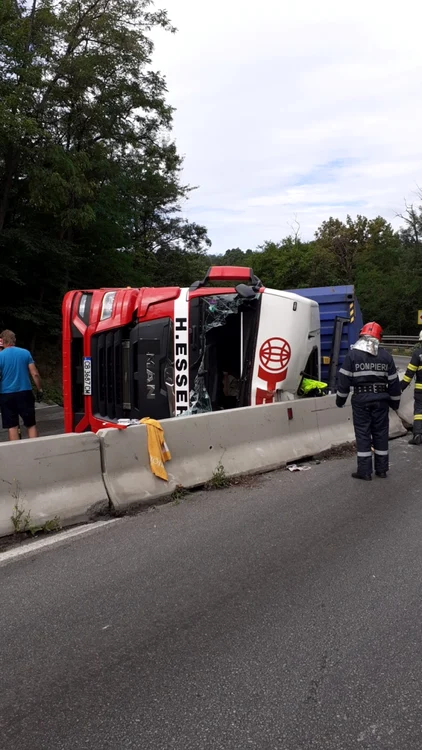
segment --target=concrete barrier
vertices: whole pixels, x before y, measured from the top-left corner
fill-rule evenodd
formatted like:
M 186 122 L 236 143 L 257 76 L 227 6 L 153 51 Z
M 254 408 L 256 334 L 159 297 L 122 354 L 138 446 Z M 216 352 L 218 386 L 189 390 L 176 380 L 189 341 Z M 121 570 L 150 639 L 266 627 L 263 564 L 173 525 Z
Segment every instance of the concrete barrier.
M 79 435 L 74 434 L 19 441 L 5 444 L 0 447 L 0 537 L 14 532 L 14 527 L 11 518 L 14 513 L 14 506 L 18 505 L 23 510 L 22 525 L 26 514 L 30 513 L 29 525 L 38 527 L 58 516 L 62 526 L 89 520 L 100 508 L 108 507 L 109 503 L 102 479 L 100 445 L 100 438 L 90 432 Z
M 150 505 L 157 499 L 171 495 L 177 486 L 191 488 L 208 482 L 220 463 L 228 477 L 274 469 L 287 463 L 308 457 L 355 440 L 350 402 L 342 409 L 336 408 L 334 395 L 322 398 L 300 400 L 264 406 L 211 413 L 161 421 L 173 459 L 166 466 L 169 478 L 168 484 L 153 476 L 149 467 L 146 426 L 131 427 L 123 431 L 111 429 L 100 431 L 105 485 L 110 499 L 116 510 L 124 510 L 133 505 Z M 390 411 L 390 437 L 397 437 L 406 433 L 400 420 L 394 412 Z
M 252 408 L 246 408 L 167 420 L 161 422 L 172 454 L 172 461 L 166 465 L 169 477 L 169 483 L 156 479 L 149 470 L 146 431 L 145 426 L 131 427 L 124 431 L 110 429 L 99 432 L 103 456 L 104 480 L 110 499 L 116 508 L 122 510 L 135 504 L 151 504 L 152 500 L 171 494 L 178 485 L 189 488 L 203 484 L 210 480 L 219 464 L 223 465 L 226 476 L 260 472 L 273 469 L 292 461 L 316 454 L 354 439 L 350 405 L 341 410 L 335 407 L 335 397 L 301 400 Z
M 175 488 L 177 483 L 173 478 L 171 471 L 172 461 L 166 464 L 166 469 L 169 473 L 169 483 L 158 479 L 150 472 L 147 442 L 147 434 L 145 425 L 129 427 L 125 430 L 107 429 L 101 430 L 98 434 L 101 444 L 104 483 L 109 499 L 116 510 L 122 510 L 136 504 L 150 504 L 153 498 L 164 497 L 171 494 Z M 162 425 L 167 428 L 168 421 L 163 421 Z M 179 433 L 178 441 L 182 442 L 182 437 Z M 175 445 L 171 450 L 174 456 Z
M 345 436 L 347 436 L 347 441 L 351 441 L 355 440 L 352 419 L 352 411 L 349 399 L 347 406 L 342 409 L 338 409 L 335 405 L 335 397 L 328 397 L 328 399 L 323 399 L 324 405 L 322 409 L 318 409 L 318 420 L 320 431 L 325 431 L 326 438 L 335 440 L 339 443 L 345 442 Z M 407 431 L 397 413 L 390 409 L 389 414 L 389 437 L 392 439 L 405 435 Z
M 162 422 L 173 459 L 166 466 L 169 476 L 168 484 L 156 478 L 150 471 L 147 444 L 147 431 L 144 425 L 121 430 L 107 429 L 95 435 L 91 433 L 54 436 L 5 444 L 0 447 L 0 537 L 14 532 L 12 518 L 16 504 L 22 510 L 21 529 L 29 512 L 29 525 L 39 527 L 58 516 L 63 526 L 88 520 L 112 503 L 116 509 L 122 510 L 137 504 L 150 505 L 157 499 L 170 495 L 178 485 L 191 489 L 210 480 L 218 466 L 222 465 L 227 477 L 270 470 L 354 440 L 351 405 L 337 410 L 334 395 L 322 398 L 300 400 L 252 408 L 246 408 L 167 420 Z M 395 437 L 406 432 L 396 414 L 390 413 L 390 436 Z M 410 407 L 413 414 L 413 393 L 410 388 L 403 409 Z

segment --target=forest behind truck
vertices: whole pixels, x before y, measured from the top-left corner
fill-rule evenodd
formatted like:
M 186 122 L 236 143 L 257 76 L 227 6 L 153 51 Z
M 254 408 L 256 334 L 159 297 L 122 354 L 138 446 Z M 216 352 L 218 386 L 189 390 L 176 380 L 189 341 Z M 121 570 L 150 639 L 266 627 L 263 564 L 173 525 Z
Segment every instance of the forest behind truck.
M 415 196 L 415 205 L 404 205 L 400 230 L 381 217 L 327 218 L 308 242 L 301 237 L 299 216 L 288 237 L 264 237 L 258 248 L 231 248 L 221 255 L 212 255 L 207 228 L 184 218 L 182 209 L 193 188 L 182 181 L 182 159 L 172 138 L 172 110 L 167 101 L 166 80 L 153 66 L 153 34 L 157 28 L 175 32 L 167 13 L 146 0 L 67 0 L 58 4 L 49 0 L 1 0 L 0 13 L 0 326 L 16 330 L 20 344 L 31 348 L 37 358 L 53 400 L 60 400 L 60 362 L 61 302 L 68 289 L 126 286 L 184 286 L 203 276 L 211 264 L 252 266 L 265 285 L 279 289 L 354 284 L 365 318 L 376 318 L 389 332 L 416 334 L 416 315 L 422 299 L 422 195 Z

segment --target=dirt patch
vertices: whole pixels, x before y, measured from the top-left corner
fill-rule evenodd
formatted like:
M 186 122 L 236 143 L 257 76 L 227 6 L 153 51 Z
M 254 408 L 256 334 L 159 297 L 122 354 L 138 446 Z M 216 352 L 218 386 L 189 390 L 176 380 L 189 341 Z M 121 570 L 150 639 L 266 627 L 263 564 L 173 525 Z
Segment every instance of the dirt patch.
M 353 442 L 332 448 L 319 454 L 316 458 L 320 460 L 336 459 L 340 459 L 345 458 L 351 456 L 355 456 L 356 452 L 356 446 L 355 442 Z
M 260 474 L 239 476 L 231 480 L 231 486 L 237 486 L 252 487 L 257 485 L 264 475 L 261 472 Z

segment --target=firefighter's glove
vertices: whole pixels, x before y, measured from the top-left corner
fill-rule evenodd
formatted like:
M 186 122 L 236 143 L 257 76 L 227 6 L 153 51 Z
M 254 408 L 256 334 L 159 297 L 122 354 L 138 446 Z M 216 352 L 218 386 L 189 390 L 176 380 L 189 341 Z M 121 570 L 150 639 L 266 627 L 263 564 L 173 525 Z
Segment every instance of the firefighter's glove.
M 44 393 L 43 390 L 37 390 L 36 397 L 37 402 L 40 403 L 42 402 L 44 397 Z
M 405 381 L 401 381 L 401 390 L 402 392 L 406 389 L 408 385 Z

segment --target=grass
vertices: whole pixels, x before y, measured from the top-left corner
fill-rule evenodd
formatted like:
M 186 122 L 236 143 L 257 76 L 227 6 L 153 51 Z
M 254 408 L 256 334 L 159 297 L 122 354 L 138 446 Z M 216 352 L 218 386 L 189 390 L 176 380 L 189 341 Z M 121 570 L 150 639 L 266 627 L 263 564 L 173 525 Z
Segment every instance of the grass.
M 215 469 L 211 478 L 207 484 L 205 485 L 207 490 L 216 490 L 225 488 L 231 485 L 232 481 L 227 475 L 225 471 L 224 466 L 220 462 Z
M 14 529 L 14 534 L 22 533 L 28 531 L 30 527 L 30 512 L 25 510 L 25 508 L 17 503 L 15 503 L 12 514 L 11 519 Z
M 60 519 L 58 516 L 48 520 L 44 524 L 35 525 L 31 523 L 31 517 L 30 510 L 26 511 L 24 507 L 17 504 L 15 504 L 11 518 L 13 525 L 15 534 L 20 534 L 29 533 L 32 537 L 40 533 L 48 533 L 60 531 L 62 527 Z
M 392 354 L 398 356 L 411 356 L 413 350 L 408 348 L 404 349 L 405 348 L 394 348 L 396 349 L 392 349 Z
M 21 490 L 20 483 L 14 478 L 12 486 L 11 495 L 14 500 L 13 512 L 11 518 L 15 534 L 27 531 L 30 523 L 30 512 L 26 511 L 21 500 Z
M 175 489 L 172 493 L 170 497 L 170 502 L 173 502 L 174 504 L 178 504 L 182 498 L 183 499 L 188 493 L 188 490 L 181 485 L 177 485 Z
M 21 534 L 28 533 L 34 536 L 39 533 L 49 533 L 58 531 L 62 528 L 61 519 L 57 516 L 44 522 L 43 524 L 35 525 L 31 523 L 31 514 L 30 510 L 26 510 L 21 499 L 21 489 L 18 481 L 14 480 L 11 493 L 12 497 L 15 501 L 11 518 L 15 534 Z
M 28 525 L 27 531 L 33 536 L 39 533 L 47 533 L 56 532 L 62 529 L 62 525 L 60 519 L 57 515 L 53 519 L 47 520 L 44 524 L 36 526 L 32 525 Z

